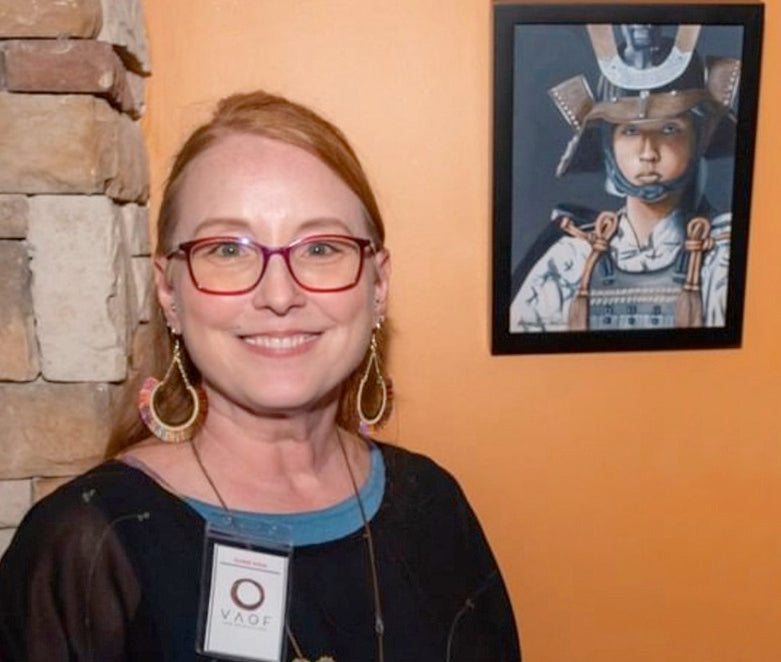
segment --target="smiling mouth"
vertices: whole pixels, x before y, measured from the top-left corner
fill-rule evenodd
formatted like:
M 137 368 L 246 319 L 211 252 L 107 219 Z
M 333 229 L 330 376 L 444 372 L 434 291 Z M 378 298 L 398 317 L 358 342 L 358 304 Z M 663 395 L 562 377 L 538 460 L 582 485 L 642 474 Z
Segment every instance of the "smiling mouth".
M 282 335 L 263 335 L 243 336 L 242 340 L 251 345 L 273 350 L 287 350 L 299 347 L 315 339 L 319 335 L 312 333 L 298 333 L 300 334 Z

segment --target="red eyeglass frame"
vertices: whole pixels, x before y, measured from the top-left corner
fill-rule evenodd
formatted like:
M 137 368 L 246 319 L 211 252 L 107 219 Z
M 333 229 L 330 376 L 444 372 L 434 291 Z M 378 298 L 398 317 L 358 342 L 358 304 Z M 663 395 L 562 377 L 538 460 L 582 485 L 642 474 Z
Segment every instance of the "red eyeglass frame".
M 309 292 L 324 293 L 345 291 L 356 286 L 362 274 L 365 260 L 365 252 L 368 247 L 372 255 L 376 255 L 377 251 L 371 239 L 335 234 L 309 235 L 298 239 L 285 246 L 277 247 L 266 246 L 247 237 L 223 236 L 206 237 L 181 243 L 166 255 L 166 259 L 170 259 L 181 254 L 185 257 L 192 283 L 199 291 L 210 294 L 231 296 L 244 294 L 253 290 L 260 282 L 268 266 L 271 257 L 278 254 L 282 257 L 289 273 L 298 286 Z M 226 292 L 209 289 L 201 286 L 196 279 L 191 262 L 191 253 L 194 248 L 207 243 L 220 241 L 232 242 L 250 247 L 260 252 L 263 258 L 263 265 L 259 275 L 254 283 L 249 287 L 238 290 Z M 358 270 L 354 279 L 350 284 L 337 288 L 312 288 L 299 281 L 290 264 L 290 251 L 302 244 L 308 242 L 329 239 L 347 241 L 358 245 L 360 258 Z

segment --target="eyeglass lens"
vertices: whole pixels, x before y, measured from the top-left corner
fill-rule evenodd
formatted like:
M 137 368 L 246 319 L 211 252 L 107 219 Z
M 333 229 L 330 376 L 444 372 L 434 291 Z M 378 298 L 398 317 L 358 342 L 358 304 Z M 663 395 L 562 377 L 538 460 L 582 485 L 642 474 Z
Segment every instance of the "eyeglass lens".
M 363 250 L 358 242 L 348 237 L 312 237 L 279 251 L 283 255 L 287 253 L 286 263 L 293 277 L 302 287 L 312 290 L 335 290 L 349 287 L 355 284 L 361 270 Z M 199 288 L 217 293 L 232 293 L 246 291 L 254 287 L 263 272 L 265 258 L 263 248 L 251 243 L 223 238 L 217 238 L 212 241 L 205 241 L 192 247 L 189 257 L 193 277 Z

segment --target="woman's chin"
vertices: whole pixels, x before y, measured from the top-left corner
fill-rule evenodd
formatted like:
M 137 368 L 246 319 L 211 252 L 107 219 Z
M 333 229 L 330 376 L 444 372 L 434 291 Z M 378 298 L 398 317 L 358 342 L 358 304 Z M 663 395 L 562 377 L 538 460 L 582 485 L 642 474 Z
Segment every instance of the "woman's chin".
M 300 382 L 292 383 L 270 380 L 272 386 L 266 385 L 262 388 L 248 389 L 241 393 L 228 393 L 208 388 L 209 396 L 210 412 L 215 413 L 224 410 L 228 416 L 238 408 L 255 416 L 273 418 L 291 418 L 329 409 L 337 403 L 341 385 L 331 386 L 304 385 Z

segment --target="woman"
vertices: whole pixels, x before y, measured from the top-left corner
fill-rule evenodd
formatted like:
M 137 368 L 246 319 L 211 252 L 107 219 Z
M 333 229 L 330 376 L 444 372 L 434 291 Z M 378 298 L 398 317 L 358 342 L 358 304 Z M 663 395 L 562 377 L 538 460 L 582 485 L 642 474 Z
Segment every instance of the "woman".
M 364 432 L 388 417 L 391 392 L 383 367 L 383 321 L 387 306 L 390 262 L 378 207 L 358 160 L 338 129 L 304 107 L 258 91 L 224 99 L 212 120 L 189 137 L 174 163 L 161 206 L 155 262 L 157 294 L 173 347 L 162 381 L 146 380 L 139 396 L 140 415 L 153 437 L 136 423 L 122 435 L 118 456 L 64 487 L 30 511 L 0 567 L 0 648 L 3 660 L 198 660 L 202 659 L 382 661 L 443 660 L 520 660 L 517 635 L 505 588 L 480 528 L 454 479 L 428 459 L 370 439 Z

